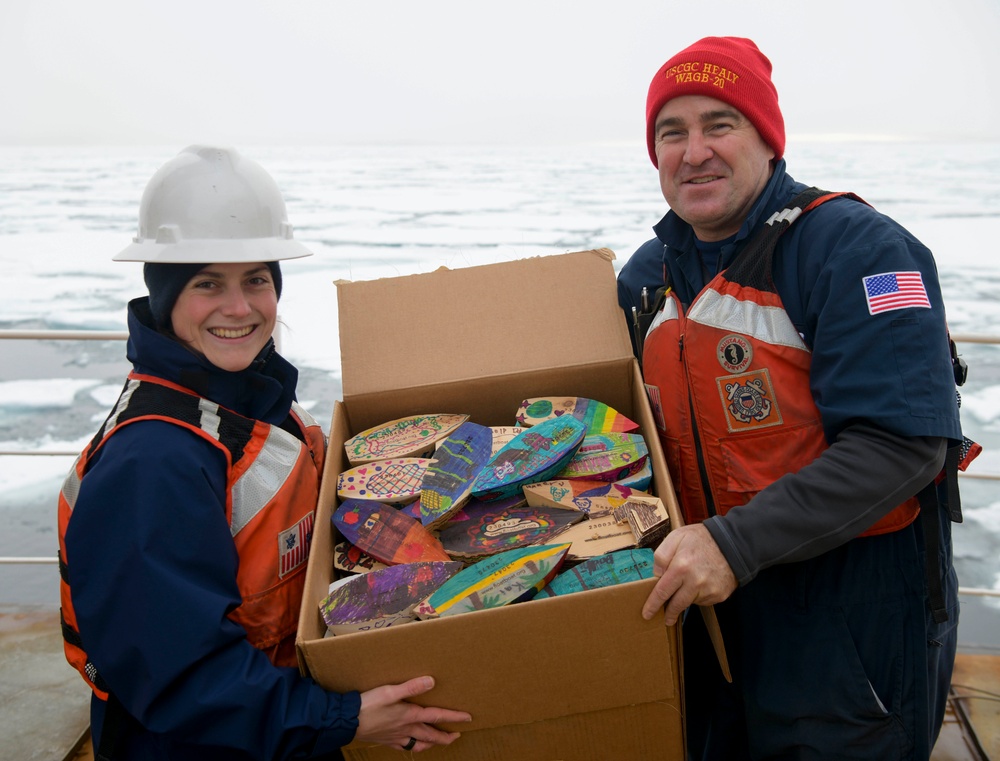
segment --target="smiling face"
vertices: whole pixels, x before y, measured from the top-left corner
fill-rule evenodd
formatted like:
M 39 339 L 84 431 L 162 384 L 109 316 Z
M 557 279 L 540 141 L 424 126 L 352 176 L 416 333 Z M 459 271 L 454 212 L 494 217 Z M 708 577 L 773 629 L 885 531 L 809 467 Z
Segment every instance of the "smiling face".
M 751 122 L 740 112 L 721 100 L 701 95 L 684 95 L 668 101 L 659 112 L 654 123 L 654 143 L 663 195 L 673 211 L 692 226 L 697 237 L 705 242 L 722 240 L 736 233 L 771 176 L 774 150 L 764 142 Z
M 206 357 L 211 363 L 224 370 L 235 372 L 247 368 L 268 342 L 275 327 L 277 311 L 277 297 L 271 271 L 265 263 L 227 263 L 208 265 L 187 282 L 176 301 L 171 314 L 173 330 L 178 339 L 193 351 Z

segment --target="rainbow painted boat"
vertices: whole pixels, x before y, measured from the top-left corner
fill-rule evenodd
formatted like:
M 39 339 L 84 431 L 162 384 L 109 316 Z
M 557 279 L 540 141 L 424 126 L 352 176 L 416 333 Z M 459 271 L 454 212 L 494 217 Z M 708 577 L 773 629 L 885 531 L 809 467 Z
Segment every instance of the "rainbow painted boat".
M 648 459 L 648 449 L 642 435 L 636 434 L 611 432 L 586 436 L 564 468 L 556 472 L 556 478 L 595 480 L 611 482 L 619 481 L 635 474 L 645 465 Z
M 570 415 L 587 425 L 588 434 L 612 432 L 632 433 L 638 431 L 640 426 L 630 419 L 602 402 L 582 397 L 538 397 L 524 400 L 516 414 L 517 423 L 524 427 L 534 426 L 545 420 L 564 415 Z

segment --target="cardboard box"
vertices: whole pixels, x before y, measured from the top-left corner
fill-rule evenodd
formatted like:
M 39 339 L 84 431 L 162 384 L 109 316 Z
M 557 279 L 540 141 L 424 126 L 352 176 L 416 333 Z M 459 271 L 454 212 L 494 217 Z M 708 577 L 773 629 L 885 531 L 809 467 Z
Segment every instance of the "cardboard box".
M 338 283 L 344 399 L 335 405 L 297 641 L 301 669 L 329 690 L 363 690 L 425 674 L 434 675 L 437 687 L 417 702 L 469 711 L 474 722 L 449 728 L 463 732 L 456 744 L 427 751 L 420 758 L 471 761 L 593 761 L 685 758 L 678 627 L 666 627 L 661 613 L 650 622 L 640 617 L 642 604 L 655 582 L 651 580 L 373 631 L 327 638 L 318 606 L 332 578 L 337 475 L 348 467 L 342 443 L 354 433 L 396 418 L 419 413 L 459 412 L 484 425 L 510 425 L 523 398 L 546 396 L 580 396 L 602 401 L 640 424 L 653 460 L 653 490 L 666 503 L 674 527 L 682 522 L 617 297 L 612 251 L 597 250 L 374 281 Z M 345 750 L 345 758 L 360 761 L 397 760 L 399 751 L 355 742 Z

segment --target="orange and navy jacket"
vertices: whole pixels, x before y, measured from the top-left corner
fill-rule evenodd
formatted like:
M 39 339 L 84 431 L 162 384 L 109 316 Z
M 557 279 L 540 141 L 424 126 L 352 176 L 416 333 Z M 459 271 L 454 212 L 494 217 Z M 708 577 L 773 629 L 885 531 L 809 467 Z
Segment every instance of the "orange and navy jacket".
M 283 428 L 239 415 L 162 378 L 132 372 L 108 420 L 73 465 L 59 494 L 58 517 L 61 574 L 60 591 L 66 657 L 101 699 L 107 699 L 107 688 L 82 646 L 66 570 L 73 564 L 66 551 L 66 532 L 73 515 L 81 483 L 94 456 L 115 432 L 138 421 L 157 420 L 177 424 L 209 442 L 225 455 L 227 466 L 225 514 L 240 561 L 236 579 L 242 601 L 228 616 L 245 629 L 249 643 L 266 653 L 276 666 L 296 666 L 294 643 L 326 441 L 319 425 L 296 403 L 292 403 L 290 418 L 300 430 L 301 439 Z
M 754 241 L 730 267 L 712 279 L 685 312 L 677 296 L 669 291 L 646 334 L 642 355 L 644 377 L 669 470 L 688 523 L 699 521 L 742 505 L 786 473 L 795 472 L 816 459 L 828 446 L 821 418 L 810 387 L 811 352 L 786 313 L 771 276 L 774 247 L 778 237 L 795 218 L 774 216 L 768 223 L 769 233 Z M 897 530 L 913 522 L 920 510 L 916 497 L 898 506 L 861 535 L 874 535 Z M 801 214 L 840 194 L 817 194 L 817 198 L 801 210 Z M 713 504 L 710 508 L 706 488 Z

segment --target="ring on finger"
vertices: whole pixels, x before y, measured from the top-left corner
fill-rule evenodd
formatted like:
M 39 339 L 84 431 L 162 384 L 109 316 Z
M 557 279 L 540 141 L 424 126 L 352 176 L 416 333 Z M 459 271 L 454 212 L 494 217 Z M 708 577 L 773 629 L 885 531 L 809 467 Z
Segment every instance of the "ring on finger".
M 403 750 L 408 750 L 406 751 L 412 750 L 415 745 L 417 741 L 416 738 L 411 736 L 406 744 L 402 746 Z

